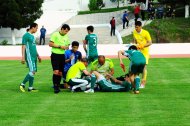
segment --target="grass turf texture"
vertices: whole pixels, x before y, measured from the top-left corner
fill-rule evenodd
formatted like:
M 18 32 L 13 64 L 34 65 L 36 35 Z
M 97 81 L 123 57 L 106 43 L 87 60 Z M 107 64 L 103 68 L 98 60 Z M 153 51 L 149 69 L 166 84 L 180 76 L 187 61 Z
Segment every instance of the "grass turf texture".
M 189 109 L 190 101 L 190 95 L 189 91 L 190 87 L 190 80 L 189 76 L 190 66 L 189 68 L 190 59 L 186 58 L 182 59 L 174 59 L 150 59 L 150 62 L 148 66 L 148 80 L 146 88 L 141 90 L 139 95 L 132 94 L 128 92 L 114 93 L 97 92 L 93 94 L 85 94 L 82 92 L 76 93 L 72 93 L 66 90 L 63 91 L 58 94 L 53 93 L 51 78 L 52 78 L 52 72 L 50 62 L 49 60 L 44 61 L 40 64 L 38 64 L 38 72 L 35 77 L 35 81 L 34 86 L 41 90 L 37 93 L 23 93 L 19 92 L 19 84 L 23 79 L 28 70 L 25 66 L 20 64 L 20 61 L 0 61 L 0 69 L 1 73 L 0 80 L 0 126 L 16 126 L 14 125 L 22 126 L 50 126 L 54 125 L 75 126 L 117 126 L 153 126 L 157 125 L 164 126 L 185 126 L 190 125 L 190 107 Z M 115 76 L 123 75 L 119 66 L 119 59 L 113 59 L 115 66 Z M 128 65 L 128 60 L 124 58 L 124 63 Z

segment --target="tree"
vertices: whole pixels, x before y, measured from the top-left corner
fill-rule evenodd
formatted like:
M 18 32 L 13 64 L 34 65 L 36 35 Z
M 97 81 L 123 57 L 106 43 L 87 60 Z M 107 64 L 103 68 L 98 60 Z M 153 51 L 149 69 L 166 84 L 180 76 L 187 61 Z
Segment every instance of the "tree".
M 190 0 L 158 0 L 160 3 L 173 5 L 174 6 L 177 4 L 183 6 L 185 6 L 185 18 L 189 18 L 189 10 Z
M 103 0 L 90 0 L 88 6 L 90 11 L 94 10 L 98 10 L 105 6 L 103 2 Z
M 0 27 L 4 27 L 6 28 L 10 27 L 12 32 L 12 42 L 14 46 L 16 44 L 15 39 L 14 29 L 19 29 L 27 27 L 42 15 L 42 9 L 41 11 L 42 4 L 44 0 L 0 0 L 1 1 L 0 8 Z

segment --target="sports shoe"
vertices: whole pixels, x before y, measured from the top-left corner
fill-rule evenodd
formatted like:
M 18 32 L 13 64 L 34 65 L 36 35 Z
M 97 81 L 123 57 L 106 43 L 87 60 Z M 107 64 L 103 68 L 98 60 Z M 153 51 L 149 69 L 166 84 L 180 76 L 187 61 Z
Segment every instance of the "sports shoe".
M 25 85 L 20 85 L 19 87 L 21 92 L 25 92 Z
M 37 92 L 40 91 L 34 88 L 30 89 L 28 89 L 28 92 Z
M 88 93 L 94 93 L 94 89 L 90 89 L 86 91 L 83 92 Z
M 135 94 L 139 94 L 141 92 L 137 91 L 134 91 Z
M 72 86 L 71 91 L 71 92 L 75 92 L 76 87 L 74 86 Z

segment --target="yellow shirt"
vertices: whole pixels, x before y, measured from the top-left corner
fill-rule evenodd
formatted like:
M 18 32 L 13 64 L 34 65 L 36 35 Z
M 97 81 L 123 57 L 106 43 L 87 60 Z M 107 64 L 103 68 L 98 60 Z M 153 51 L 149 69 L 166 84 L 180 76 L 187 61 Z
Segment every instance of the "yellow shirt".
M 54 42 L 56 45 L 65 46 L 69 46 L 70 44 L 70 42 L 69 38 L 67 34 L 66 35 L 62 35 L 58 32 L 54 32 L 56 33 L 53 33 L 50 39 L 50 41 Z M 59 54 L 64 54 L 65 52 L 65 50 L 58 48 L 56 48 L 52 47 L 52 51 L 51 49 L 52 53 Z
M 133 32 L 133 36 L 137 43 L 137 44 L 144 45 L 148 42 L 146 41 L 151 41 L 151 38 L 149 32 L 143 29 L 142 28 L 140 33 L 138 33 L 135 29 Z M 144 55 L 149 55 L 149 47 L 144 47 L 144 48 L 140 50 Z
M 80 62 L 78 62 L 72 66 L 70 68 L 67 73 L 66 78 L 66 82 L 67 82 L 71 79 L 77 78 L 81 78 L 81 76 L 83 72 L 83 70 L 87 69 L 86 68 L 84 64 L 85 63 L 83 63 L 79 61 Z

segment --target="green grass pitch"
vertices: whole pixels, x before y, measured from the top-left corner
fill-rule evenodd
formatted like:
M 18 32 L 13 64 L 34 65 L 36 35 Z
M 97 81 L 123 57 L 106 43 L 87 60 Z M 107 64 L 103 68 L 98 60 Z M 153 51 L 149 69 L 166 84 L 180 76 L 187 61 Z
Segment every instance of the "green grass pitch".
M 72 93 L 67 90 L 64 90 L 58 94 L 53 93 L 51 77 L 52 79 L 52 69 L 49 60 L 45 60 L 40 64 L 38 64 L 38 71 L 35 77 L 35 81 L 34 86 L 40 90 L 38 93 L 21 93 L 19 90 L 19 85 L 28 71 L 25 65 L 21 65 L 19 61 L 0 61 L 0 126 L 68 126 L 189 126 L 190 124 L 190 59 L 186 58 L 158 58 L 156 59 L 150 59 L 148 67 L 148 81 L 145 89 L 141 89 L 139 95 L 132 94 L 128 92 L 112 93 L 97 92 L 93 94 L 86 94 L 82 92 L 76 93 Z M 115 77 L 123 74 L 119 65 L 119 59 L 113 59 L 115 66 Z M 127 58 L 123 60 L 125 64 L 129 63 Z

